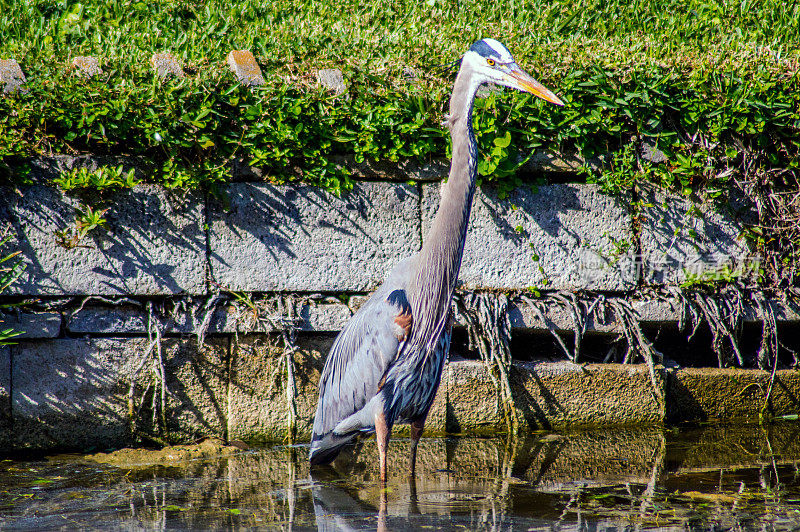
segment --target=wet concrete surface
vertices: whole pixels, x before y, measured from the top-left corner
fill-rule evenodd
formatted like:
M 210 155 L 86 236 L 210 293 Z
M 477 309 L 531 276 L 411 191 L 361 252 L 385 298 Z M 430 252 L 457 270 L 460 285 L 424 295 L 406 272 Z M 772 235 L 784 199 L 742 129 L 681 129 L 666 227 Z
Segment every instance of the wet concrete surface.
M 355 458 L 334 468 L 308 469 L 306 445 L 281 445 L 245 450 L 203 441 L 194 451 L 187 447 L 121 452 L 113 465 L 96 461 L 110 455 L 14 456 L 0 462 L 0 530 L 51 530 L 95 528 L 106 530 L 176 529 L 393 530 L 428 528 L 443 530 L 510 530 L 745 529 L 794 530 L 800 522 L 800 423 L 790 422 L 770 425 L 712 425 L 676 428 L 648 427 L 559 432 L 533 432 L 517 439 L 504 436 L 427 438 L 420 443 L 417 478 L 410 482 L 406 471 L 409 441 L 398 438 L 390 444 L 390 479 L 384 487 L 377 479 L 377 455 L 374 440 L 366 440 Z

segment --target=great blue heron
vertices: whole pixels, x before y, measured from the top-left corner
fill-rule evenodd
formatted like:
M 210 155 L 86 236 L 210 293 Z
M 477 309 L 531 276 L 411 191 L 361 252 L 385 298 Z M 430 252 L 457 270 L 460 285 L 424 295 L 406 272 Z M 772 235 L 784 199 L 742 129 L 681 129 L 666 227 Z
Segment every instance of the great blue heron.
M 414 474 L 417 444 L 422 434 L 425 421 L 439 385 L 444 361 L 449 350 L 452 322 L 450 307 L 461 262 L 477 172 L 477 146 L 472 126 L 472 113 L 475 94 L 482 84 L 493 83 L 529 92 L 557 105 L 563 105 L 560 99 L 520 68 L 505 46 L 493 39 L 483 39 L 473 44 L 463 57 L 450 100 L 448 123 L 452 141 L 452 158 L 448 181 L 442 190 L 440 206 L 421 251 L 398 264 L 337 336 L 326 361 L 319 385 L 320 394 L 314 424 L 309 458 L 312 465 L 329 463 L 335 459 L 343 446 L 360 435 L 375 432 L 379 451 L 380 480 L 385 481 L 387 475 L 386 450 L 394 423 L 410 423 L 412 441 L 409 473 Z

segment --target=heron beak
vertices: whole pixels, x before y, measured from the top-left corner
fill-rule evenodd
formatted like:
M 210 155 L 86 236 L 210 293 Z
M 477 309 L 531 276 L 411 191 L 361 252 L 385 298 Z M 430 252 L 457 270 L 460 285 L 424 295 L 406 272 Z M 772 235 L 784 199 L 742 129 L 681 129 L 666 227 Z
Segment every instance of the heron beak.
M 531 76 L 518 67 L 506 74 L 509 85 L 522 91 L 530 93 L 549 102 L 561 106 L 565 105 L 563 101 L 559 99 L 556 95 L 545 87 Z

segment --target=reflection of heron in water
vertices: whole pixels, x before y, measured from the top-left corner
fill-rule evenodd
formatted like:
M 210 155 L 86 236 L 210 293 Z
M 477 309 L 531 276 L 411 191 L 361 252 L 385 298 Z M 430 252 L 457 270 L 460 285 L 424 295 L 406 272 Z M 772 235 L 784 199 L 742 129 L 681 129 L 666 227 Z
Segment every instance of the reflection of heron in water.
M 317 527 L 320 532 L 346 531 L 363 529 L 365 525 L 364 520 L 375 515 L 376 508 L 352 495 L 345 489 L 336 485 L 335 481 L 324 479 L 317 475 L 311 475 L 316 484 L 312 489 L 312 497 Z M 388 497 L 387 490 L 381 489 L 379 495 L 380 499 L 377 510 L 377 531 L 387 530 L 387 511 Z M 409 498 L 406 515 L 419 515 L 415 478 L 409 478 Z
M 472 126 L 472 113 L 475 94 L 482 84 L 493 83 L 526 91 L 558 105 L 564 105 L 557 97 L 520 68 L 504 45 L 492 39 L 483 39 L 473 44 L 463 57 L 450 100 L 449 124 L 452 141 L 452 161 L 448 180 L 442 191 L 441 204 L 420 252 L 397 264 L 378 289 L 345 326 L 333 344 L 320 380 L 320 395 L 314 423 L 309 457 L 312 464 L 326 464 L 334 460 L 342 448 L 360 435 L 375 433 L 377 437 L 381 481 L 387 478 L 387 446 L 394 423 L 410 423 L 412 442 L 409 472 L 414 475 L 417 443 L 440 382 L 443 363 L 449 349 L 452 324 L 450 306 L 461 262 L 477 172 L 477 145 Z

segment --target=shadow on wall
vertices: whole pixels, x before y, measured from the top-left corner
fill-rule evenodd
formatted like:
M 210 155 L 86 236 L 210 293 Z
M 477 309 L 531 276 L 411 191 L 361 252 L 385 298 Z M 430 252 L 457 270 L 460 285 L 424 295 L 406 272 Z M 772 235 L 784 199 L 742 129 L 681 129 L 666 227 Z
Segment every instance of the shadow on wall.
M 80 200 L 51 187 L 39 185 L 22 188 L 19 194 L 9 187 L 0 199 L 0 216 L 10 221 L 17 241 L 8 243 L 21 250 L 27 269 L 13 289 L 14 293 L 42 295 L 147 295 L 206 292 L 206 267 L 210 265 L 212 278 L 225 289 L 262 291 L 302 289 L 315 290 L 333 289 L 360 290 L 378 283 L 391 265 L 418 250 L 418 193 L 408 185 L 360 184 L 340 199 L 316 187 L 240 183 L 227 186 L 223 202 L 211 199 L 207 258 L 206 212 L 204 198 L 194 193 L 177 194 L 155 186 L 141 185 L 130 191 L 119 192 L 100 203 L 89 203 L 96 210 L 107 207 L 104 226 L 93 229 L 70 249 L 58 244 L 57 231 L 76 229 L 76 214 L 83 209 Z
M 635 240 L 631 217 L 622 200 L 601 194 L 595 186 L 561 184 L 517 188 L 501 199 L 498 191 L 491 187 L 481 188 L 476 193 L 466 239 L 460 279 L 468 289 L 525 289 L 531 286 L 556 289 L 620 290 L 633 288 L 637 280 L 635 273 L 628 268 Z M 429 185 L 425 189 L 423 233 L 428 230 L 438 208 L 440 191 Z
M 419 194 L 415 186 L 383 183 L 357 183 L 352 191 L 338 197 L 313 186 L 283 186 L 249 183 L 235 183 L 226 187 L 225 201 L 210 200 L 209 264 L 213 281 L 228 290 L 263 291 L 286 290 L 318 291 L 333 290 L 356 291 L 374 288 L 394 264 L 414 253 L 419 248 Z
M 316 187 L 307 186 L 285 187 L 266 184 L 255 185 L 243 183 L 229 186 L 223 203 L 211 199 L 211 214 L 215 223 L 212 235 L 222 232 L 230 232 L 231 236 L 242 241 L 254 240 L 263 245 L 263 251 L 269 254 L 275 261 L 283 257 L 294 259 L 298 256 L 291 248 L 297 232 L 307 235 L 312 235 L 317 228 L 329 228 L 342 235 L 353 236 L 356 232 L 368 236 L 360 224 L 366 216 L 366 209 L 374 207 L 358 188 L 344 197 L 346 208 L 331 199 L 331 195 Z M 212 249 L 211 256 L 225 266 L 230 266 L 219 253 Z
M 685 198 L 666 195 L 662 192 L 649 188 L 642 191 L 642 199 L 646 205 L 641 221 L 641 242 L 645 282 L 652 284 L 676 283 L 684 280 L 687 273 L 698 275 L 715 272 L 726 266 L 752 267 L 755 265 L 735 263 L 748 258 L 749 250 L 744 239 L 740 238 L 741 226 L 732 218 L 706 205 L 697 205 Z
M 498 233 L 508 239 L 523 244 L 530 240 L 532 234 L 523 226 L 523 231 L 517 231 L 516 226 L 510 222 L 509 215 L 518 210 L 522 216 L 519 221 L 531 221 L 546 234 L 555 238 L 565 233 L 580 241 L 580 235 L 563 223 L 562 218 L 567 219 L 575 212 L 586 210 L 576 189 L 564 186 L 554 187 L 544 186 L 532 188 L 519 188 L 510 192 L 505 199 L 500 199 L 495 189 L 487 187 L 482 189 L 480 200 L 490 214 L 497 227 Z M 517 209 L 510 209 L 510 205 L 514 205 Z M 561 248 L 566 252 L 567 248 Z
M 160 350 L 145 338 L 123 339 L 62 339 L 43 342 L 23 341 L 11 348 L 12 370 L 11 406 L 13 433 L 11 437 L 13 447 L 20 449 L 109 449 L 133 442 L 132 429 L 139 434 L 168 440 L 173 433 L 183 440 L 210 435 L 225 436 L 228 340 L 212 340 L 200 350 L 193 339 L 164 339 Z
M 229 402 L 228 434 L 230 439 L 284 441 L 288 432 L 290 406 L 287 402 L 287 391 L 294 390 L 295 437 L 309 439 L 318 396 L 318 384 L 325 358 L 334 338 L 299 336 L 297 343 L 298 349 L 291 354 L 293 374 L 291 380 L 286 370 L 287 360 L 283 348 L 276 339 L 259 335 L 245 335 L 232 344 L 230 364 L 230 381 L 227 394 Z
M 70 250 L 58 244 L 57 231 L 76 229 L 76 213 L 85 209 L 78 200 L 48 186 L 32 186 L 21 189 L 21 195 L 7 189 L 0 199 L 0 215 L 11 222 L 17 240 L 9 243 L 21 251 L 27 267 L 22 277 L 11 289 L 12 293 L 44 295 L 77 294 L 139 294 L 198 293 L 205 290 L 204 269 L 205 242 L 202 201 L 196 194 L 175 195 L 155 186 L 141 185 L 130 191 L 118 192 L 99 205 L 107 205 L 105 226 L 93 229 Z

